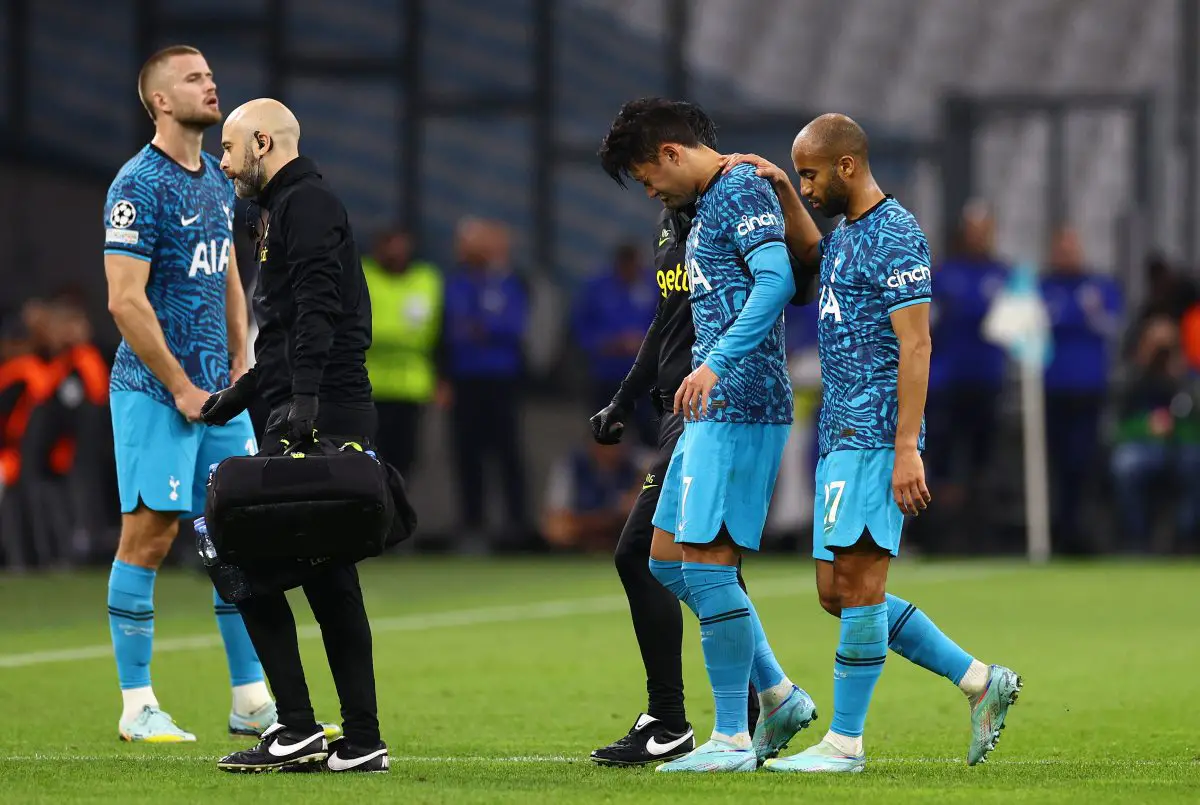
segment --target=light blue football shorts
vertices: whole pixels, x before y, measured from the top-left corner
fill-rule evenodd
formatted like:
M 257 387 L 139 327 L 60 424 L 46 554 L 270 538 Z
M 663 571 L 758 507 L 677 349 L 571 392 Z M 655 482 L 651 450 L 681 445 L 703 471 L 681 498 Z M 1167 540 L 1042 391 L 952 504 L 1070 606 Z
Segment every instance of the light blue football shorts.
M 813 543 L 813 558 L 833 562 L 834 555 L 830 548 L 854 546 L 866 531 L 877 546 L 894 556 L 898 555 L 904 516 L 895 502 L 892 490 L 892 478 L 895 451 L 890 448 L 833 451 L 820 458 L 816 469 L 814 489 L 818 505 L 814 506 Z
M 677 442 L 662 484 L 661 493 L 652 525 L 675 535 L 676 543 L 705 544 L 714 541 L 724 524 L 736 545 L 758 551 L 783 452 L 791 426 L 713 422 L 689 422 Z
M 257 451 L 257 445 L 248 411 L 244 412 L 222 427 L 189 422 L 175 409 L 142 392 L 117 390 L 110 397 L 118 486 L 122 514 L 133 512 L 140 502 L 153 511 L 179 512 L 181 516 L 194 516 L 203 512 L 210 466 L 234 455 L 254 455 Z

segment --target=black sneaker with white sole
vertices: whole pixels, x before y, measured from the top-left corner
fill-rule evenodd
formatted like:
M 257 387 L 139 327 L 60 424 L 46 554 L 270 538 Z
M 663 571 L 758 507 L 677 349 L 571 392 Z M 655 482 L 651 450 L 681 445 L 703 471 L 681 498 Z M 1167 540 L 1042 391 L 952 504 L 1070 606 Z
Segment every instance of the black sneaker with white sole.
M 381 742 L 373 747 L 363 747 L 350 744 L 344 737 L 329 744 L 329 753 L 326 763 L 328 770 L 334 772 L 367 772 L 382 773 L 389 771 L 389 758 L 387 745 Z
M 324 730 L 319 726 L 315 732 L 294 730 L 277 723 L 264 731 L 258 744 L 251 749 L 235 752 L 218 761 L 218 768 L 225 771 L 249 773 L 273 771 L 297 771 L 320 770 L 329 753 Z
M 667 761 L 686 754 L 695 748 L 694 734 L 689 724 L 683 732 L 672 732 L 661 720 L 643 713 L 638 718 L 628 734 L 608 746 L 594 750 L 591 754 L 591 760 L 600 765 L 613 766 L 635 766 Z

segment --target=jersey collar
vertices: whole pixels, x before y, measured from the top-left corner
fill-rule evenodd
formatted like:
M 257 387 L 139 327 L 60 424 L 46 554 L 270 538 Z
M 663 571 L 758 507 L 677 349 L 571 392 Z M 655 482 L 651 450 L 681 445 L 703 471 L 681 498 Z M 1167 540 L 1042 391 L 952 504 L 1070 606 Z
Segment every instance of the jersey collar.
M 202 178 L 205 174 L 205 168 L 203 154 L 201 157 L 201 167 L 195 170 L 188 169 L 173 158 L 155 144 L 150 143 L 148 147 L 164 160 L 178 168 L 181 171 L 194 178 Z
M 886 193 L 882 199 L 857 218 L 853 219 L 846 218 L 847 224 L 856 224 L 867 219 L 889 201 L 894 200 L 894 196 Z

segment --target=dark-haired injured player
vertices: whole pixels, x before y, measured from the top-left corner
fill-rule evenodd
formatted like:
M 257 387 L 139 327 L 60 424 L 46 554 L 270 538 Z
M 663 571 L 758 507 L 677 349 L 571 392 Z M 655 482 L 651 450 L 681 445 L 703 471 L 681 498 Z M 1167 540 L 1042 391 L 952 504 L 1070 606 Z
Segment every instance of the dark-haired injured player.
M 784 237 L 783 213 L 771 186 L 748 165 L 722 175 L 723 156 L 699 142 L 686 116 L 674 102 L 645 98 L 622 107 L 601 148 L 602 164 L 618 182 L 627 176 L 645 185 L 648 195 L 671 207 L 696 206 L 685 254 L 696 338 L 691 371 L 674 396 L 673 407 L 687 422 L 667 470 L 655 516 L 650 568 L 657 579 L 695 612 L 700 621 L 703 652 L 715 699 L 716 721 L 711 739 L 685 756 L 659 766 L 658 771 L 723 772 L 754 771 L 761 759 L 772 756 L 816 716 L 812 699 L 789 680 L 774 657 L 752 603 L 738 583 L 737 570 L 742 550 L 757 550 L 792 417 L 792 393 L 785 359 L 783 310 L 796 291 Z M 744 694 L 751 680 L 760 693 L 763 713 L 751 739 Z
M 929 372 L 929 303 L 932 298 L 928 244 L 913 215 L 878 188 L 869 168 L 867 136 L 855 122 L 842 115 L 824 115 L 806 126 L 793 141 L 792 157 L 804 197 L 827 217 L 846 216 L 836 229 L 819 241 L 789 228 L 789 245 L 795 257 L 820 268 L 818 339 L 823 385 L 815 491 L 825 504 L 813 516 L 818 595 L 825 610 L 841 618 L 841 635 L 834 662 L 834 718 L 829 731 L 820 743 L 794 756 L 766 761 L 768 770 L 786 772 L 858 772 L 866 765 L 862 739 L 868 705 L 889 649 L 952 681 L 967 695 L 973 723 L 967 764 L 981 762 L 993 748 L 1022 681 L 1011 669 L 979 662 L 950 640 L 916 606 L 884 591 L 890 559 L 898 553 L 904 515 L 915 515 L 930 502 L 921 455 L 924 445 L 923 413 Z M 731 158 L 730 165 L 749 160 L 771 181 L 790 216 L 807 215 L 784 172 L 759 157 Z
M 600 765 L 631 766 L 660 763 L 688 753 L 695 748 L 694 734 L 686 715 L 682 668 L 683 619 L 677 598 L 655 578 L 648 563 L 654 532 L 652 521 L 671 456 L 685 427 L 682 415 L 671 412 L 675 392 L 690 372 L 695 337 L 684 258 L 687 237 L 695 214 L 694 203 L 676 207 L 664 204 L 654 230 L 654 258 L 657 275 L 653 278 L 661 297 L 634 363 L 609 404 L 591 418 L 592 434 L 599 444 L 617 444 L 638 400 L 652 394 L 659 413 L 658 450 L 622 532 L 615 551 L 615 564 L 629 603 L 631 619 L 645 670 L 648 703 L 645 712 L 639 714 L 627 734 L 591 753 L 591 759 Z M 716 128 L 710 117 L 697 105 L 680 101 L 674 104 L 688 119 L 699 143 L 716 149 Z M 749 726 L 757 723 L 760 708 L 757 691 L 751 688 L 747 702 Z

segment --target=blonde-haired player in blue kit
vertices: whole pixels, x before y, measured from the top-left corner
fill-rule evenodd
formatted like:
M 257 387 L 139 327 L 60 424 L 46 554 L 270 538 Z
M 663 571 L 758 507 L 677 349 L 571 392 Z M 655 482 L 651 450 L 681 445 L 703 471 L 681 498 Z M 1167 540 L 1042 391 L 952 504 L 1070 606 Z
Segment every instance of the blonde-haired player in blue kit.
M 216 429 L 199 423 L 200 408 L 210 395 L 246 370 L 247 311 L 232 246 L 233 186 L 219 171 L 219 160 L 201 151 L 202 131 L 222 120 L 212 73 L 198 49 L 176 45 L 151 56 L 138 75 L 139 95 L 156 128 L 155 138 L 122 167 L 110 187 L 105 208 L 105 262 L 110 310 L 123 337 L 111 373 L 110 398 L 122 518 L 121 537 L 108 585 L 109 622 L 124 705 L 118 726 L 122 740 L 168 744 L 196 740 L 161 709 L 152 687 L 150 673 L 155 618 L 153 596 L 156 572 L 178 533 L 178 518 L 202 511 L 208 467 L 232 455 L 255 454 L 257 447 L 248 415 Z M 214 608 L 227 656 L 234 698 L 228 724 L 230 733 L 256 735 L 276 721 L 275 710 L 260 663 L 237 610 L 214 592 Z
M 791 222 L 807 215 L 786 173 L 758 156 L 735 157 L 729 163 L 752 162 L 772 182 L 789 217 L 788 243 L 794 255 L 819 269 L 818 334 L 823 386 L 816 491 L 813 556 L 816 560 L 818 594 L 823 608 L 842 619 L 841 639 L 835 656 L 834 721 L 822 742 L 794 756 L 766 762 L 766 769 L 782 772 L 857 772 L 866 765 L 862 737 L 868 703 L 889 649 L 957 684 L 969 699 L 972 732 L 966 761 L 974 766 L 992 750 L 1022 681 L 1011 669 L 980 663 L 947 637 L 916 606 L 884 591 L 890 559 L 898 554 L 904 515 L 915 515 L 930 503 L 921 456 L 924 445 L 923 413 L 929 372 L 929 303 L 932 297 L 929 251 L 924 235 L 911 213 L 881 191 L 871 175 L 866 134 L 853 120 L 833 113 L 813 120 L 794 140 L 792 157 L 804 197 L 827 217 L 846 216 L 840 225 L 822 239 L 813 224 L 792 228 Z

